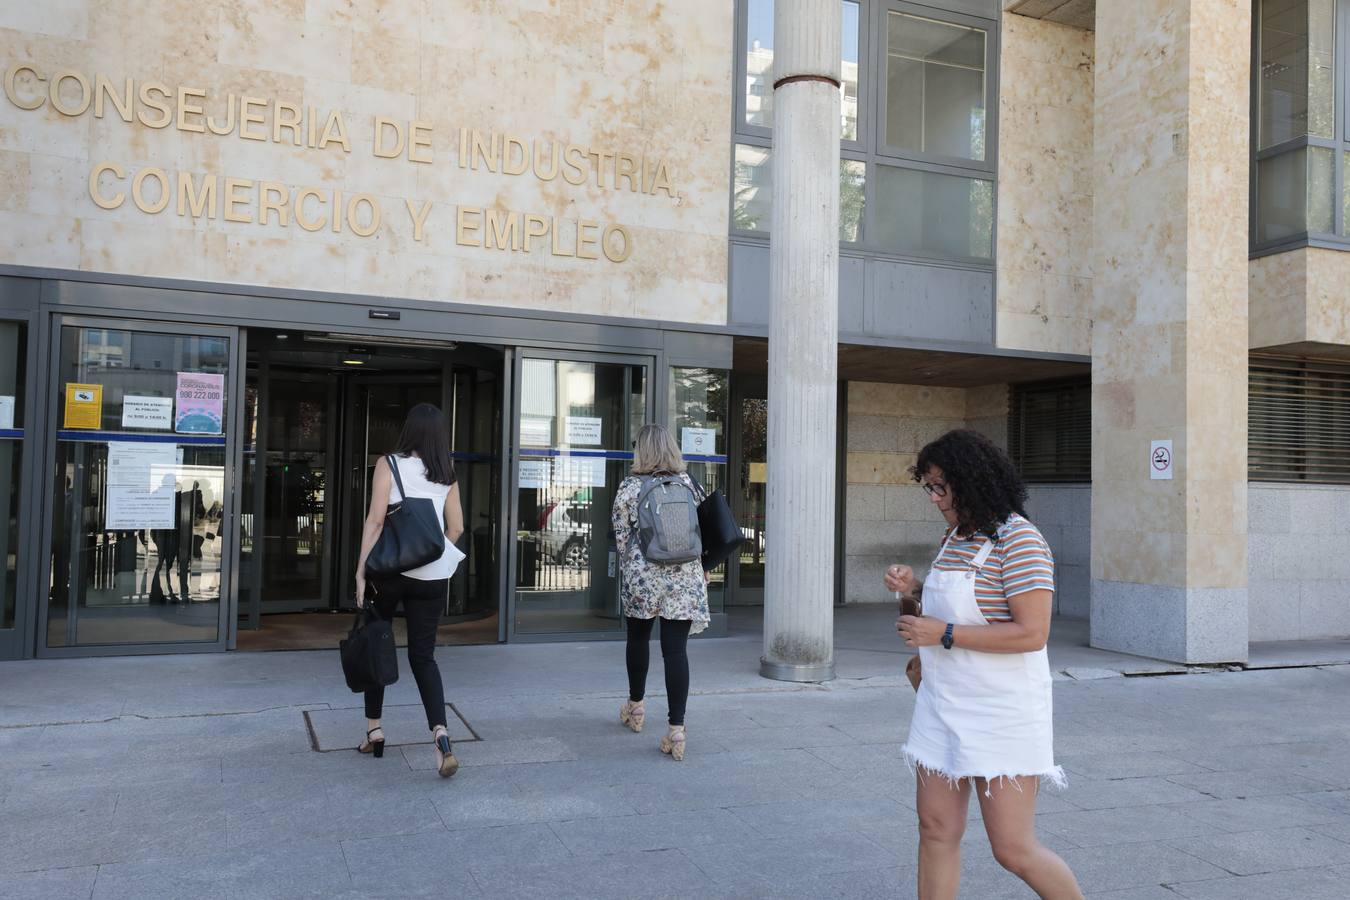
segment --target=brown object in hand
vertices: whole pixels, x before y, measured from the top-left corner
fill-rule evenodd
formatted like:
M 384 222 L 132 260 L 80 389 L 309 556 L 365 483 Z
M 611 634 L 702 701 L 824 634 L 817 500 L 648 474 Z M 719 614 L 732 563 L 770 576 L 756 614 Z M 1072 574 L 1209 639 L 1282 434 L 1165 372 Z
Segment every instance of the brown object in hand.
M 921 680 L 921 665 L 920 658 L 916 653 L 906 666 L 905 673 L 913 688 L 917 692 L 919 688 Z

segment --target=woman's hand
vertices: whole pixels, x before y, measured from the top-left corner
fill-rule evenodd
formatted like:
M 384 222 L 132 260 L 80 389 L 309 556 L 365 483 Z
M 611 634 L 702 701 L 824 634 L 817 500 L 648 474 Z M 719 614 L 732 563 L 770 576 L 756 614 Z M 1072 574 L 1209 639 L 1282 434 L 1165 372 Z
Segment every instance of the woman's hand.
M 356 589 L 355 594 L 356 604 L 358 608 L 363 608 L 365 603 L 366 580 L 363 569 L 358 569 L 355 576 Z
M 903 596 L 909 595 L 915 587 L 915 580 L 912 568 L 906 565 L 896 564 L 890 566 L 885 573 L 884 582 L 887 589 L 893 592 L 898 592 Z
M 897 621 L 897 630 L 904 638 L 906 646 L 912 647 L 933 646 L 941 643 L 941 639 L 946 629 L 946 623 L 934 617 L 918 617 L 907 615 L 901 615 Z

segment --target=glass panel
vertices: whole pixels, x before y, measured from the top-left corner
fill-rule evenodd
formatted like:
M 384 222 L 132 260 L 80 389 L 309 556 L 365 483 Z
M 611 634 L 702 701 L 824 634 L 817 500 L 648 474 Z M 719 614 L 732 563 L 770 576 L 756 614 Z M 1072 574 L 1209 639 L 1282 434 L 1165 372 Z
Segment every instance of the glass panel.
M 841 115 L 841 140 L 858 140 L 859 56 L 859 3 L 846 1 L 841 4 L 842 22 Z
M 1262 243 L 1295 237 L 1306 231 L 1332 233 L 1334 228 L 1334 152 L 1327 148 L 1307 147 L 1262 160 L 1257 163 L 1257 242 Z
M 674 366 L 671 370 L 670 392 L 671 427 L 681 446 L 690 474 L 709 491 L 721 490 L 727 495 L 727 423 L 729 403 L 729 374 L 728 370 Z M 722 612 L 724 604 L 726 565 L 712 571 L 708 592 L 710 612 Z
M 739 144 L 735 147 L 735 158 L 733 188 L 733 230 L 768 233 L 770 222 L 772 179 L 769 149 Z
M 19 506 L 24 428 L 24 397 L 26 366 L 26 324 L 0 321 L 0 628 L 13 628 L 15 624 L 19 535 Z
M 745 125 L 769 128 L 773 125 L 772 104 L 773 86 L 773 27 L 774 7 L 773 0 L 747 0 L 747 21 L 745 55 L 746 90 L 745 97 Z M 841 140 L 856 140 L 858 136 L 859 37 L 859 4 L 853 0 L 842 0 L 841 5 L 842 33 Z
M 330 417 L 332 381 L 319 382 L 276 375 L 270 379 L 265 434 L 263 515 L 261 523 L 263 613 L 327 605 L 327 549 L 332 538 L 327 512 L 329 437 L 335 427 Z
M 1334 137 L 1335 86 L 1334 82 L 1335 0 L 1270 0 L 1261 5 L 1259 25 L 1260 67 L 1259 90 L 1259 145 L 1264 148 L 1307 134 Z
M 59 394 L 52 533 L 52 578 L 47 640 L 49 646 L 200 641 L 218 640 L 223 543 L 219 533 L 226 493 L 224 424 L 228 415 L 229 339 L 94 328 L 65 327 L 62 331 L 57 381 Z
M 617 557 L 610 528 L 610 512 L 617 487 L 632 465 L 632 442 L 647 413 L 646 369 L 642 366 L 543 359 L 522 360 L 519 408 L 518 512 L 515 629 L 522 634 L 616 631 L 622 627 L 619 603 Z
M 739 508 L 742 530 L 746 539 L 740 550 L 738 577 L 738 587 L 743 590 L 761 592 L 764 586 L 765 564 L 765 533 L 767 486 L 767 399 L 759 397 L 743 399 L 739 410 L 742 441 Z M 743 595 L 738 593 L 738 602 L 751 600 L 757 604 L 762 602 L 762 593 Z
M 865 205 L 865 178 L 866 166 L 864 162 L 853 160 L 840 160 L 840 241 L 845 242 L 860 242 L 863 238 L 863 228 Z
M 888 16 L 886 80 L 885 145 L 905 151 L 983 161 L 985 157 L 985 83 L 986 33 L 982 30 L 892 11 Z
M 746 125 L 772 127 L 773 0 L 748 0 L 745 60 L 746 82 Z
M 875 232 L 869 239 L 870 243 L 901 252 L 949 257 L 992 259 L 993 194 L 992 181 L 879 165 L 872 175 L 877 180 Z
M 1341 201 L 1342 205 L 1342 234 L 1350 234 L 1350 152 L 1344 152 L 1343 157 L 1343 180 Z
M 771 150 L 739 143 L 736 147 L 736 157 L 733 187 L 734 195 L 732 228 L 737 231 L 768 233 L 770 225 L 772 192 Z M 863 231 L 866 163 L 854 160 L 840 160 L 840 242 L 857 242 L 863 240 Z

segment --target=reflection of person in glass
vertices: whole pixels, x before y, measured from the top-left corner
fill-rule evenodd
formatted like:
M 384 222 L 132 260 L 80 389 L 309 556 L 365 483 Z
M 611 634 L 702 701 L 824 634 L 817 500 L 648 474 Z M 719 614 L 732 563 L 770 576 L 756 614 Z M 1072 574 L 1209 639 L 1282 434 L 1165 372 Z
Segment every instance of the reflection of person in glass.
M 372 580 L 373 602 L 381 617 L 389 620 L 402 604 L 407 627 L 408 658 L 433 736 L 438 773 L 446 778 L 459 768 L 448 735 L 443 683 L 434 655 L 439 617 L 447 595 L 448 581 L 462 556 L 453 546 L 464 531 L 463 515 L 449 444 L 449 427 L 443 412 L 432 404 L 422 403 L 410 409 L 393 456 L 407 498 L 431 498 L 440 514 L 446 540 L 443 556 L 429 564 L 393 576 Z M 382 457 L 375 467 L 371 498 L 356 568 L 356 603 L 363 607 L 367 599 L 366 560 L 381 535 L 391 498 L 400 500 L 387 457 Z M 368 727 L 365 741 L 357 749 L 382 757 L 385 738 L 381 725 L 384 688 L 365 691 L 364 700 Z
M 156 549 L 156 565 L 152 575 L 149 596 L 149 604 L 160 604 L 179 601 L 179 596 L 174 592 L 173 575 L 180 553 L 179 529 L 175 527 L 160 529 L 152 529 L 150 533 Z M 172 472 L 164 472 L 159 491 L 164 492 L 177 487 Z M 165 573 L 165 584 L 168 589 L 167 598 L 160 582 L 160 573 L 163 569 Z M 181 491 L 175 490 L 175 503 L 174 510 L 178 509 Z
M 922 664 L 910 674 L 918 692 L 903 755 L 918 772 L 916 802 L 919 825 L 918 883 L 920 897 L 955 897 L 959 886 L 961 846 L 972 792 L 978 795 L 985 829 L 996 860 L 1043 897 L 1073 900 L 1083 896 L 1068 865 L 1035 838 L 1036 801 L 1042 783 L 1064 786 L 1065 774 L 1053 759 L 1051 674 L 1046 653 L 1054 587 L 1054 562 L 1047 542 L 1025 515 L 1026 487 L 1006 454 L 980 433 L 957 429 L 922 448 L 912 473 L 949 526 L 923 586 L 921 615 L 901 614 L 896 626 L 909 648 L 916 648 Z M 890 565 L 883 580 L 888 590 L 911 596 L 917 584 L 909 565 Z
M 668 734 L 661 739 L 660 749 L 677 760 L 683 759 L 686 746 L 685 712 L 689 688 L 689 669 L 686 647 L 689 634 L 704 631 L 710 620 L 707 598 L 707 576 L 699 559 L 683 563 L 660 563 L 647 560 L 637 534 L 638 502 L 645 475 L 677 475 L 697 497 L 702 495 L 688 474 L 678 446 L 664 425 L 647 424 L 638 432 L 632 473 L 617 489 L 611 518 L 621 565 L 621 596 L 627 631 L 626 662 L 630 697 L 620 708 L 620 722 L 639 733 L 645 718 L 644 694 L 649 662 L 649 640 L 657 617 L 661 619 L 660 636 L 668 700 Z

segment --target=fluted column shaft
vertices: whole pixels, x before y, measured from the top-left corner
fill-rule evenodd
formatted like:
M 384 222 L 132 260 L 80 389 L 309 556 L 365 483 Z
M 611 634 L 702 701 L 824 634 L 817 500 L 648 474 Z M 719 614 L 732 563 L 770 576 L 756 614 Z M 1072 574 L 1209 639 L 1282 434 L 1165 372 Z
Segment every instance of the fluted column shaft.
M 776 0 L 774 28 L 774 115 L 772 165 L 773 189 L 770 237 L 770 300 L 768 414 L 767 550 L 762 675 L 783 680 L 824 681 L 834 677 L 833 624 L 836 464 L 838 259 L 841 19 L 837 0 Z

